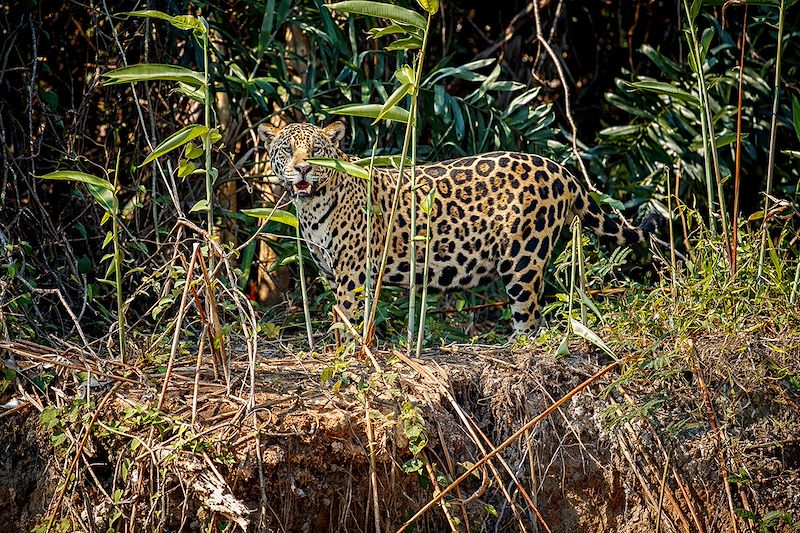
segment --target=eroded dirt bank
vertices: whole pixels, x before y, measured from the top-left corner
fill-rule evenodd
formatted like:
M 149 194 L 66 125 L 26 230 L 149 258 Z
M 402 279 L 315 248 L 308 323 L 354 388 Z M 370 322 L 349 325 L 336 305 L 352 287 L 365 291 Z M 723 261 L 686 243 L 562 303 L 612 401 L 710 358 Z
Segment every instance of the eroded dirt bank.
M 6 344 L 4 358 L 14 355 L 19 374 L 26 374 L 0 398 L 21 402 L 0 417 L 0 523 L 13 524 L 12 531 L 29 531 L 56 515 L 52 530 L 170 531 L 223 530 L 225 526 L 255 531 L 375 531 L 396 531 L 438 492 L 503 441 L 609 363 L 582 345 L 573 345 L 572 356 L 558 361 L 534 348 L 516 351 L 468 346 L 451 346 L 414 361 L 379 352 L 380 375 L 367 362 L 329 356 L 288 358 L 277 353 L 260 354 L 254 382 L 254 401 L 248 405 L 250 377 L 246 363 L 232 363 L 229 384 L 205 367 L 196 383 L 192 357 L 175 367 L 159 411 L 163 374 L 127 371 L 123 367 L 29 344 Z M 601 531 L 731 531 L 734 516 L 739 530 L 793 531 L 800 518 L 800 381 L 800 339 L 698 339 L 687 347 L 693 358 L 647 366 L 631 360 L 611 369 L 540 422 L 418 519 L 415 531 L 464 531 L 547 531 Z M 47 387 L 40 390 L 35 379 L 45 373 L 53 376 Z M 70 471 L 76 479 L 65 489 L 63 482 Z M 88 382 L 93 404 L 84 404 Z

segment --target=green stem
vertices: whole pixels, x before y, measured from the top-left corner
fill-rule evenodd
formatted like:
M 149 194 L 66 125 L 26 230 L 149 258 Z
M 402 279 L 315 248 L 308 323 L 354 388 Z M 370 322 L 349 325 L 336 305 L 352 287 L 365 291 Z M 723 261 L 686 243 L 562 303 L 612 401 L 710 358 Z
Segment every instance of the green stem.
M 687 0 L 683 0 L 684 7 L 689 28 L 687 40 L 694 63 L 698 81 L 698 94 L 700 102 L 701 112 L 700 121 L 704 155 L 704 172 L 706 185 L 708 205 L 708 223 L 711 234 L 716 236 L 716 226 L 714 218 L 714 195 L 712 181 L 712 170 L 711 165 L 713 160 L 715 170 L 717 174 L 717 182 L 720 186 L 718 166 L 716 162 L 716 147 L 713 136 L 713 127 L 710 114 L 708 98 L 699 46 L 696 33 L 696 29 L 689 5 Z M 723 226 L 726 226 L 725 216 L 722 212 Z M 720 198 L 721 212 L 724 208 Z M 726 239 L 728 233 L 723 229 Z M 721 189 L 717 190 L 721 195 Z M 711 153 L 711 159 L 708 158 Z
M 314 350 L 313 337 L 309 305 L 304 270 L 302 247 L 302 242 L 300 232 L 300 225 L 298 220 L 296 231 L 297 254 L 299 269 L 304 316 L 308 341 L 310 350 Z
M 411 137 L 412 165 L 411 171 L 410 218 L 410 232 L 411 240 L 409 248 L 410 254 L 409 306 L 407 340 L 407 355 L 411 354 L 415 329 L 416 303 L 416 266 L 417 262 L 416 255 L 417 210 L 416 161 L 417 138 L 416 119 L 417 104 L 425 51 L 430 25 L 431 15 L 428 14 L 423 40 L 417 59 L 416 77 L 411 97 L 412 101 L 411 108 L 414 112 L 410 116 L 410 123 L 407 127 L 411 126 L 412 133 Z M 421 317 L 420 325 L 424 324 Z M 418 345 L 416 353 L 420 351 Z M 424 286 L 423 291 L 428 288 Z
M 761 283 L 763 271 L 763 265 L 766 247 L 767 231 L 767 217 L 770 205 L 770 197 L 774 173 L 774 163 L 777 141 L 777 117 L 779 108 L 780 84 L 784 22 L 784 17 L 785 7 L 784 0 L 781 0 L 779 7 L 779 14 L 774 84 L 773 89 L 774 93 L 771 122 L 770 135 L 770 143 L 767 168 L 767 180 L 765 192 L 765 200 L 762 221 L 760 247 L 758 264 L 757 283 Z
M 127 348 L 126 343 L 125 320 L 124 313 L 124 305 L 122 287 L 122 276 L 121 271 L 122 255 L 119 243 L 119 235 L 118 208 L 111 214 L 112 222 L 112 234 L 114 250 L 114 259 L 115 281 L 117 308 L 118 335 L 120 354 L 120 360 L 124 363 L 126 359 Z M 121 150 L 118 150 L 114 175 L 114 190 L 116 191 L 119 185 L 119 169 Z
M 408 122 L 405 132 L 397 181 L 395 186 L 389 219 L 385 231 L 385 239 L 374 293 L 373 302 L 367 322 L 367 334 L 364 338 L 364 345 L 369 346 L 374 336 L 374 322 L 388 257 L 389 249 L 391 242 L 391 235 L 398 206 L 401 187 L 405 173 L 405 166 L 412 130 L 412 123 Z M 414 121 L 416 114 L 416 96 L 421 77 L 421 68 L 417 68 L 415 86 L 409 113 L 409 121 Z M 427 29 L 430 25 L 430 15 L 429 15 L 423 39 L 423 44 L 418 57 L 418 65 L 423 65 L 425 47 L 427 43 Z
M 205 18 L 199 17 L 205 27 L 205 31 L 203 34 L 203 46 L 204 68 L 205 84 L 204 113 L 204 124 L 208 130 L 205 136 L 204 142 L 205 154 L 205 182 L 207 206 L 207 230 L 210 241 L 213 239 L 214 221 L 214 194 L 213 189 L 214 183 L 214 177 L 212 173 L 211 116 L 211 82 L 208 64 L 209 56 L 208 52 L 209 46 L 209 27 Z M 213 273 L 215 266 L 215 259 L 211 248 L 209 248 L 209 270 Z M 209 291 L 214 290 L 209 286 Z
M 366 187 L 366 223 L 367 227 L 366 232 L 366 276 L 364 290 L 365 300 L 363 328 L 362 337 L 366 338 L 368 326 L 367 318 L 370 314 L 372 270 L 372 264 L 373 260 L 372 255 L 372 225 L 371 220 L 373 207 L 372 204 L 372 182 L 374 171 L 374 160 L 377 149 L 379 136 L 376 134 L 375 140 L 372 150 L 369 169 L 369 176 Z
M 425 251 L 424 259 L 423 282 L 422 292 L 420 306 L 420 316 L 417 335 L 416 348 L 416 357 L 420 358 L 424 337 L 425 319 L 427 308 L 427 298 L 429 279 L 430 234 L 432 205 L 431 204 L 428 214 L 426 224 Z

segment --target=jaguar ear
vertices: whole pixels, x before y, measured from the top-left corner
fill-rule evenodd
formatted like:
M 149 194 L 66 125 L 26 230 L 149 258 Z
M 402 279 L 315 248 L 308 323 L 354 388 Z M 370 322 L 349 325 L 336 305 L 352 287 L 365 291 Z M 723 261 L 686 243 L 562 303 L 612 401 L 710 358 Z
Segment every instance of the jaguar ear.
M 338 147 L 340 142 L 344 136 L 346 131 L 345 125 L 341 122 L 336 121 L 323 128 L 323 132 L 329 139 L 334 146 Z
M 268 123 L 264 123 L 259 125 L 257 129 L 258 135 L 260 140 L 263 141 L 266 148 L 269 149 L 272 143 L 278 135 L 280 131 L 280 128 L 277 128 Z

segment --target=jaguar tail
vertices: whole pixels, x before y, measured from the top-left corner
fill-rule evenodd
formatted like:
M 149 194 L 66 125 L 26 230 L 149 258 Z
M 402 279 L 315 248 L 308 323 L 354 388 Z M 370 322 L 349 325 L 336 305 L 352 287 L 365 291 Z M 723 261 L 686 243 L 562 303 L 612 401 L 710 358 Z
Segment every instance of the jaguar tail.
M 596 235 L 613 241 L 618 245 L 631 245 L 646 241 L 649 235 L 655 232 L 658 225 L 659 218 L 657 214 L 647 214 L 638 227 L 632 227 L 619 223 L 603 211 L 596 202 L 582 187 L 578 186 L 573 203 L 573 213 L 580 218 L 584 226 L 588 228 Z

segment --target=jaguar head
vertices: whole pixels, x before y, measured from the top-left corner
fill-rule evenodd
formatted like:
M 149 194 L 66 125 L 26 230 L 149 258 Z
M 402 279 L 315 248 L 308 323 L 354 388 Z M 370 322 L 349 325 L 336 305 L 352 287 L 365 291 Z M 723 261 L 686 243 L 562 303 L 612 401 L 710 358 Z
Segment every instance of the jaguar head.
M 336 158 L 340 156 L 339 143 L 345 134 L 345 126 L 341 123 L 335 122 L 322 128 L 308 123 L 295 123 L 279 128 L 266 124 L 261 124 L 258 128 L 259 137 L 265 144 L 268 151 L 273 171 L 280 179 L 291 197 L 302 201 L 311 198 L 337 171 L 314 165 L 307 161 L 313 158 Z

